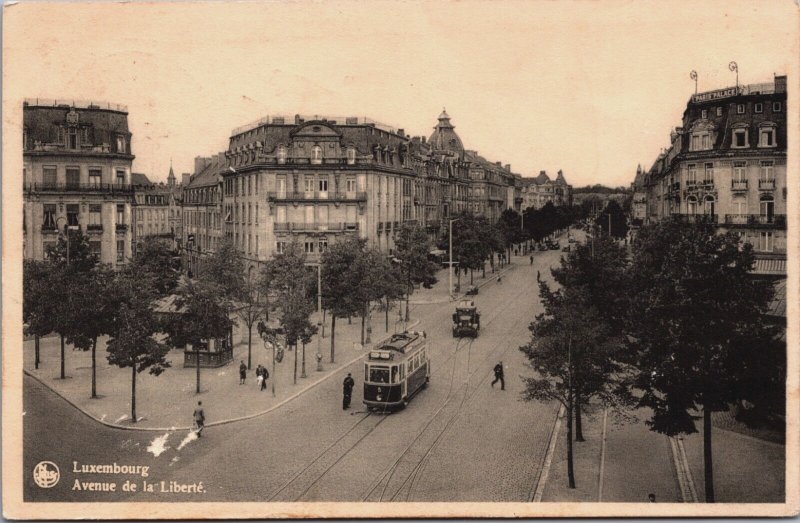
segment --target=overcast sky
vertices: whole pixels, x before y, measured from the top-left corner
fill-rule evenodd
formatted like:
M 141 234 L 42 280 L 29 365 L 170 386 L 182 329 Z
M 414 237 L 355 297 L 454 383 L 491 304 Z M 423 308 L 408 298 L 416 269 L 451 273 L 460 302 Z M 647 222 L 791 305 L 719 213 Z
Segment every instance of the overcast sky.
M 445 106 L 466 148 L 478 150 L 486 159 L 508 163 L 524 177 L 562 169 L 574 187 L 597 182 L 613 186 L 631 183 L 638 162 L 650 165 L 661 148 L 667 146 L 670 128 L 679 124 L 687 100 L 695 89 L 688 72 L 698 71 L 700 92 L 736 84 L 727 64 L 736 59 L 742 84 L 771 81 L 774 73 L 786 74 L 797 56 L 797 7 L 789 0 L 774 2 L 564 2 L 560 1 L 432 2 L 326 2 L 118 4 L 23 4 L 5 8 L 4 84 L 25 97 L 104 100 L 128 105 L 136 170 L 156 181 L 166 180 L 171 158 L 177 174 L 193 170 L 193 157 L 224 151 L 231 129 L 266 115 L 294 113 L 369 117 L 416 135 L 428 136 Z

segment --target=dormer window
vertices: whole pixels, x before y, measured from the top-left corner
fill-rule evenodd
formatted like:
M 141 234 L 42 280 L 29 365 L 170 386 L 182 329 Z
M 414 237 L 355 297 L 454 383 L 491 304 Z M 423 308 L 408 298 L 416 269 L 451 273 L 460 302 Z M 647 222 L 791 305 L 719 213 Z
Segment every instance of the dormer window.
M 754 112 L 757 113 L 762 113 L 763 111 L 763 103 L 755 103 L 754 106 Z
M 126 153 L 126 144 L 125 137 L 121 135 L 117 135 L 117 152 L 120 153 Z
M 711 137 L 710 132 L 706 131 L 700 131 L 692 133 L 691 138 L 690 150 L 693 151 L 707 150 L 711 149 Z
M 347 164 L 349 165 L 353 165 L 355 164 L 356 156 L 356 152 L 354 148 L 350 147 L 351 148 L 348 148 L 346 152 L 347 158 Z
M 772 107 L 772 111 L 776 113 L 779 112 L 781 112 L 782 109 L 781 102 L 773 102 Z
M 67 137 L 67 147 L 70 149 L 78 149 L 78 134 L 76 128 L 73 127 L 68 130 Z
M 285 164 L 286 162 L 287 155 L 287 151 L 285 146 L 279 146 L 277 152 L 277 160 L 279 164 Z
M 312 147 L 311 154 L 311 163 L 318 164 L 322 163 L 322 148 L 319 146 L 314 145 L 316 146 Z
M 721 106 L 716 108 L 716 116 L 720 117 L 722 114 L 723 110 Z
M 737 104 L 737 114 L 744 114 L 745 112 L 745 105 L 743 104 Z
M 763 124 L 759 129 L 759 140 L 758 147 L 776 147 L 775 124 Z
M 701 112 L 701 118 L 703 119 L 707 119 L 708 115 L 708 111 L 705 109 L 704 108 Z
M 749 147 L 747 127 L 745 126 L 733 128 L 732 147 L 735 148 L 745 148 Z

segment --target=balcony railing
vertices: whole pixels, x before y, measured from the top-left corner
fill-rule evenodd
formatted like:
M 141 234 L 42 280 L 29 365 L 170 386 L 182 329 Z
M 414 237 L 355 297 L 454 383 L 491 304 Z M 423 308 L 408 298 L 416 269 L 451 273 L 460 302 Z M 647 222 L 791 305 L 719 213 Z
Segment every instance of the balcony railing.
M 323 232 L 328 231 L 332 232 L 347 231 L 355 231 L 359 230 L 359 224 L 356 222 L 340 222 L 318 223 L 284 222 L 275 222 L 272 229 L 276 232 Z
M 366 192 L 352 192 L 346 191 L 332 192 L 334 191 L 322 192 L 316 191 L 314 192 L 269 192 L 267 196 L 269 201 L 331 201 L 335 202 L 348 201 L 367 201 L 367 196 Z
M 672 216 L 682 222 L 687 223 L 710 223 L 714 224 L 718 223 L 718 215 L 714 214 L 673 214 Z
M 87 227 L 87 231 L 92 232 L 102 232 L 103 230 L 103 225 L 101 224 L 88 224 Z
M 128 224 L 122 223 L 117 223 L 115 228 L 116 230 L 116 232 L 126 232 L 128 229 Z
M 786 215 L 780 214 L 767 215 L 755 214 L 727 214 L 725 217 L 725 224 L 730 225 L 764 226 L 778 228 L 786 228 Z
M 84 192 L 129 194 L 133 192 L 133 186 L 129 184 L 113 184 L 91 183 L 44 183 L 35 182 L 26 184 L 25 189 L 28 193 L 35 192 Z
M 746 214 L 725 214 L 725 224 L 732 225 L 746 225 L 749 221 L 750 215 Z
M 774 190 L 775 188 L 775 180 L 773 179 L 771 180 L 759 180 L 759 190 Z
M 748 188 L 748 181 L 746 180 L 732 180 L 731 189 L 731 190 L 736 191 L 746 191 Z

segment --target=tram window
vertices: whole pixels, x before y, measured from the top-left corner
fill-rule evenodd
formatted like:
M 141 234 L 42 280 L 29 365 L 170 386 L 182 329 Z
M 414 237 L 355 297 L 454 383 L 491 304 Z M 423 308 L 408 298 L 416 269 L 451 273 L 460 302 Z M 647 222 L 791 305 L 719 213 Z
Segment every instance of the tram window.
M 391 371 L 391 383 L 398 383 L 398 367 L 396 366 L 392 366 Z
M 369 381 L 376 383 L 389 383 L 389 369 L 386 367 L 374 367 L 374 366 L 370 368 L 370 372 Z
M 368 376 L 368 368 L 365 364 L 365 374 L 364 379 L 365 381 L 369 381 Z

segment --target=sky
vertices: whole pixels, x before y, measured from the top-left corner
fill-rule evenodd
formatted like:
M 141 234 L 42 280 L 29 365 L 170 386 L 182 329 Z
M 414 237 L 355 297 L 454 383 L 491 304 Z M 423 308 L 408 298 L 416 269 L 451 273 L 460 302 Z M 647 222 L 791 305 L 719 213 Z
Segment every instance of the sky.
M 224 151 L 232 129 L 267 115 L 294 113 L 368 117 L 415 135 L 429 136 L 440 112 L 446 108 L 464 145 L 492 161 L 500 161 L 525 177 L 561 169 L 574 187 L 597 183 L 614 186 L 631 184 L 638 163 L 649 167 L 668 141 L 671 128 L 680 125 L 683 110 L 695 87 L 688 73 L 697 71 L 700 92 L 736 84 L 728 62 L 738 62 L 740 84 L 772 81 L 773 74 L 793 73 L 798 52 L 797 7 L 789 0 L 772 2 L 526 1 L 394 1 L 309 2 L 24 3 L 4 7 L 4 102 L 20 108 L 23 97 L 108 101 L 128 105 L 135 170 L 155 181 L 165 181 L 172 161 L 176 174 L 193 171 L 193 158 Z

